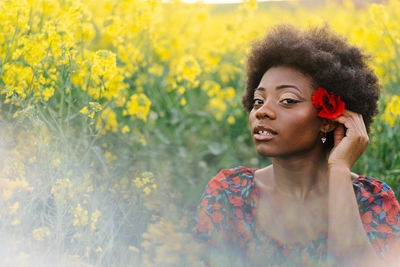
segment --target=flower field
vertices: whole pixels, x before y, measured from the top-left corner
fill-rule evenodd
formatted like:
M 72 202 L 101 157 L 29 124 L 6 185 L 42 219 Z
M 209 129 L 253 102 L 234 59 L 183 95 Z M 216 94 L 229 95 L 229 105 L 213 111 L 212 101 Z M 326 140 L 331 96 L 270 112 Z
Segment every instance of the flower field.
M 270 162 L 256 155 L 251 140 L 246 112 L 240 107 L 245 78 L 245 57 L 252 40 L 263 36 L 269 27 L 278 23 L 290 23 L 303 27 L 326 24 L 371 55 L 370 62 L 380 78 L 382 89 L 379 114 L 372 126 L 369 147 L 352 171 L 384 180 L 400 195 L 400 80 L 400 1 L 389 1 L 385 4 L 365 4 L 356 7 L 350 0 L 342 3 L 299 2 L 259 3 L 251 0 L 239 5 L 224 5 L 184 4 L 177 1 L 162 3 L 158 0 L 100 0 L 96 1 L 74 0 L 0 0 L 0 249 L 0 265 L 33 266 L 204 266 L 198 252 L 202 247 L 191 238 L 192 218 L 205 185 L 220 169 L 237 166 L 260 167 Z

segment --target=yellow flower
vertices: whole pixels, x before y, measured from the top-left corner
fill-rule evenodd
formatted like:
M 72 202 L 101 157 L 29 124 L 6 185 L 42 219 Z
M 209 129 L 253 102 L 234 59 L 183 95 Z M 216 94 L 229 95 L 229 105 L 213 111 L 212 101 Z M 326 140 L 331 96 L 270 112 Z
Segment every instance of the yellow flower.
M 86 106 L 80 110 L 80 113 L 83 114 L 87 114 L 88 112 L 88 110 Z
M 67 179 L 57 179 L 55 183 L 52 187 L 50 191 L 51 194 L 57 199 L 63 199 L 66 194 L 71 190 L 72 186 L 72 184 L 69 178 L 65 178 Z M 72 193 L 74 192 L 69 192 Z
M 134 181 L 136 187 L 139 188 L 143 187 L 144 184 L 143 183 L 141 179 L 142 178 L 137 177 Z
M 127 111 L 129 115 L 135 116 L 145 121 L 147 120 L 147 115 L 150 109 L 151 102 L 150 101 L 147 97 L 147 96 L 141 93 L 137 94 L 133 94 L 127 104 Z
M 394 95 L 387 104 L 384 112 L 381 116 L 382 119 L 388 124 L 393 127 L 395 123 L 395 122 L 400 116 L 400 96 Z
M 117 117 L 114 111 L 109 107 L 105 109 L 101 115 L 101 117 L 105 122 L 105 123 L 104 131 L 110 130 L 113 132 L 117 132 L 117 125 L 118 127 Z
M 228 123 L 230 124 L 234 124 L 235 122 L 235 118 L 233 116 L 229 116 L 228 119 Z
M 89 102 L 89 103 L 91 110 L 95 111 L 93 112 L 98 112 L 102 110 L 102 106 L 97 102 Z
M 50 236 L 50 231 L 48 227 L 41 227 L 34 229 L 32 233 L 33 238 L 38 241 L 43 242 L 46 237 Z
M 151 190 L 150 188 L 146 186 L 143 190 L 143 191 L 146 195 L 150 194 Z
M 129 250 L 133 252 L 139 253 L 140 252 L 139 249 L 134 246 L 132 246 L 132 245 L 128 247 Z
M 10 224 L 13 226 L 16 226 L 20 224 L 20 220 L 18 219 L 14 219 L 13 222 L 12 220 Z
M 178 81 L 183 79 L 188 81 L 194 83 L 197 78 L 200 74 L 201 73 L 201 69 L 196 59 L 191 55 L 187 55 L 182 57 L 179 61 L 177 65 L 176 72 L 178 77 Z
M 145 138 L 140 138 L 140 141 L 143 146 L 146 146 L 147 144 L 147 142 Z
M 74 227 L 76 225 L 80 226 L 78 225 L 84 226 L 88 224 L 88 211 L 81 208 L 80 204 L 78 204 L 76 208 L 74 210 L 74 219 L 73 223 Z
M 91 229 L 92 231 L 96 230 L 96 226 L 94 225 L 97 223 L 99 216 L 100 218 L 101 212 L 97 210 L 96 211 L 92 213 L 91 218 Z
M 186 89 L 182 86 L 179 86 L 179 88 L 177 90 L 180 95 L 184 94 L 185 90 Z
M 235 95 L 235 90 L 231 87 L 229 87 L 225 89 L 225 93 L 224 98 L 228 100 L 229 100 L 233 99 Z
M 116 71 L 116 54 L 110 51 L 106 50 L 100 50 L 95 53 L 94 61 L 93 59 L 92 73 L 97 74 L 103 76 L 113 75 Z
M 185 98 L 181 98 L 180 103 L 182 106 L 186 105 L 186 103 L 187 103 Z
M 42 93 L 43 96 L 45 101 L 48 101 L 50 97 L 52 97 L 54 94 L 54 89 L 53 87 L 49 87 L 45 89 Z
M 11 215 L 15 215 L 16 214 L 19 207 L 19 203 L 18 201 L 16 202 L 12 205 L 9 207 L 9 212 L 7 212 Z
M 150 248 L 151 244 L 149 241 L 146 240 L 142 242 L 141 245 L 143 248 L 148 249 Z
M 78 239 L 82 237 L 83 236 L 79 233 L 75 233 L 73 236 L 73 238 Z
M 122 129 L 121 131 L 122 133 L 126 133 L 130 131 L 130 130 L 129 126 L 125 125 Z

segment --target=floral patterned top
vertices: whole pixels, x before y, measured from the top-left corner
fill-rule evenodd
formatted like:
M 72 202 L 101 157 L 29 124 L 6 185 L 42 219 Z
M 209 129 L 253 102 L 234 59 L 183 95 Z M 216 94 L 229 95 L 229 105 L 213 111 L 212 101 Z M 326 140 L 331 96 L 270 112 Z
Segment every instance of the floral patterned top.
M 231 254 L 246 259 L 246 265 L 261 266 L 290 266 L 303 265 L 312 266 L 327 262 L 327 236 L 322 236 L 307 243 L 296 243 L 286 244 L 270 236 L 258 228 L 255 222 L 259 195 L 259 189 L 255 186 L 254 177 L 255 169 L 240 167 L 230 169 L 223 169 L 208 184 L 202 196 L 196 219 L 196 223 L 193 233 L 195 237 L 213 244 L 212 248 L 223 248 L 226 252 L 228 248 Z M 385 257 L 392 251 L 397 251 L 400 222 L 400 207 L 391 188 L 383 182 L 371 177 L 360 176 L 352 181 L 363 225 L 369 239 L 376 251 L 381 257 Z

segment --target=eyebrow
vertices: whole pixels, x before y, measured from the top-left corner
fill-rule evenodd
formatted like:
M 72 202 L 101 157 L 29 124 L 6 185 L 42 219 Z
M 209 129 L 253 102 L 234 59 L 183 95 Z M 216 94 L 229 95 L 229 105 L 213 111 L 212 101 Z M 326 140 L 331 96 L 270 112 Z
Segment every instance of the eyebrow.
M 293 88 L 300 92 L 301 94 L 302 92 L 297 86 L 293 85 L 280 85 L 276 87 L 275 90 L 279 90 L 285 88 Z M 259 91 L 265 91 L 267 90 L 263 87 L 259 87 L 255 89 L 254 92 Z M 295 94 L 300 98 L 304 100 L 304 98 L 297 94 L 293 92 Z
M 279 86 L 278 86 L 274 89 L 279 90 L 285 88 L 293 88 L 297 90 L 301 93 L 302 91 L 297 87 L 293 85 L 281 85 Z
M 285 88 L 293 88 L 300 92 L 302 92 L 299 88 L 294 85 L 280 85 L 278 86 L 274 89 L 279 90 Z M 255 91 L 257 90 L 261 91 L 265 91 L 265 88 L 261 87 L 259 87 L 255 89 Z

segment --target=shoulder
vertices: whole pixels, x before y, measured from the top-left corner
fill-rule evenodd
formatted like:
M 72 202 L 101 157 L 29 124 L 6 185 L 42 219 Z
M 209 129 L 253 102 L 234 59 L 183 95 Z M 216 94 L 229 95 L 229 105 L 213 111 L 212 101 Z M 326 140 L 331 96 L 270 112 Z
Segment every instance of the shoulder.
M 355 190 L 357 201 L 359 204 L 360 211 L 363 215 L 362 218 L 364 223 L 370 223 L 372 219 L 376 217 L 375 224 L 397 225 L 400 217 L 400 206 L 392 189 L 384 182 L 372 177 L 360 176 L 352 182 Z
M 231 212 L 233 207 L 240 207 L 245 204 L 244 197 L 246 192 L 251 190 L 246 190 L 252 183 L 250 182 L 253 178 L 254 169 L 239 166 L 231 169 L 223 169 L 213 178 L 209 181 L 203 194 L 201 200 L 196 220 L 195 234 L 202 233 L 205 239 L 210 239 L 209 234 L 204 234 L 211 230 L 221 231 L 222 234 L 229 232 L 229 220 L 233 215 Z
M 380 180 L 373 177 L 369 177 L 361 175 L 357 175 L 359 176 L 353 180 L 353 187 L 355 188 L 358 198 L 359 196 L 361 201 L 366 199 L 370 202 L 375 198 L 391 199 L 395 199 L 395 195 L 392 189 L 384 182 Z
M 392 189 L 384 182 L 375 178 L 363 176 L 362 175 L 353 180 L 353 184 L 360 210 L 360 213 L 363 224 L 369 238 L 374 248 L 380 255 L 385 257 L 390 254 L 392 250 L 396 251 L 397 244 L 399 236 L 400 216 L 400 206 Z
M 208 182 L 207 188 L 209 191 L 213 191 L 217 189 L 221 190 L 226 189 L 232 186 L 244 185 L 245 184 L 252 183 L 253 181 L 255 169 L 241 166 L 236 167 L 228 169 L 223 169 L 213 178 Z

